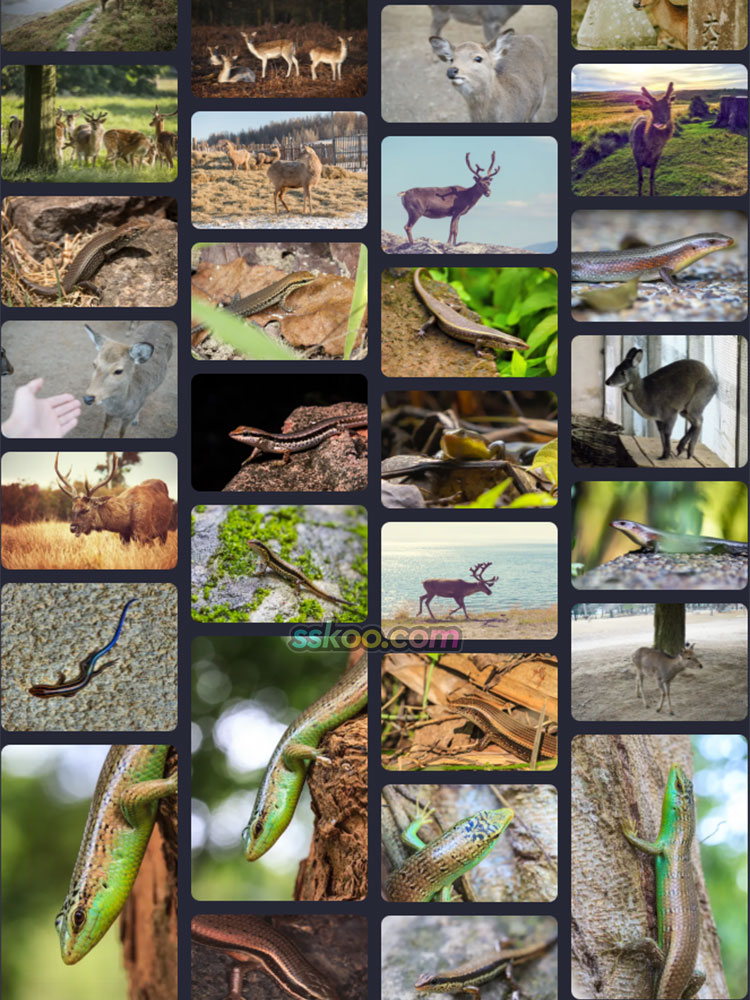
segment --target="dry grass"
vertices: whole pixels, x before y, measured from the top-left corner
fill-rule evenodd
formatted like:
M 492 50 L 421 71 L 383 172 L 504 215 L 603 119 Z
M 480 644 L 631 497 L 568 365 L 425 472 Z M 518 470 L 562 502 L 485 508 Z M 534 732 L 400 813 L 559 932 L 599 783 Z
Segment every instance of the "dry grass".
M 70 531 L 68 522 L 53 522 L 49 521 L 20 525 L 3 524 L 1 556 L 3 568 L 17 570 L 60 569 L 82 570 L 87 569 L 158 570 L 171 569 L 177 564 L 177 531 L 170 531 L 166 544 L 162 545 L 158 540 L 151 546 L 133 543 L 126 545 L 121 542 L 119 536 L 110 532 L 99 532 L 76 538 Z
M 192 220 L 195 225 L 206 226 L 227 216 L 231 217 L 273 214 L 273 188 L 267 177 L 267 168 L 234 171 L 225 153 L 193 153 L 192 188 Z M 331 166 L 324 166 L 320 182 L 311 189 L 313 215 L 345 218 L 364 211 L 367 206 L 367 176 Z M 302 188 L 288 190 L 283 196 L 290 208 L 289 217 L 302 213 Z M 279 204 L 279 219 L 288 217 L 283 207 Z

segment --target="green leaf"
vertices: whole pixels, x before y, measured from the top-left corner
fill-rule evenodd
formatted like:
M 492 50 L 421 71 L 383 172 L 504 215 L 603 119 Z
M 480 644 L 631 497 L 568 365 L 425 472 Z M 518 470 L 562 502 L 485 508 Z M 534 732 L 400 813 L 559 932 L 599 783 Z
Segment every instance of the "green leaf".
M 496 502 L 499 497 L 511 483 L 511 479 L 506 479 L 481 495 L 476 500 L 466 504 L 460 504 L 456 505 L 457 508 L 468 509 L 495 509 Z
M 506 509 L 513 508 L 544 507 L 552 506 L 556 505 L 556 498 L 545 492 L 535 492 L 521 495 L 509 503 Z
M 514 349 L 510 364 L 511 375 L 515 377 L 523 377 L 526 375 L 527 363 L 524 357 L 516 350 Z
M 514 308 L 508 316 L 508 322 L 513 325 L 517 324 L 522 317 L 553 307 L 557 308 L 558 301 L 557 288 L 546 288 L 542 287 L 516 306 Z
M 558 440 L 556 439 L 544 445 L 537 453 L 531 466 L 532 469 L 540 469 L 543 473 L 554 485 L 558 485 Z
M 209 326 L 216 339 L 229 344 L 238 352 L 253 360 L 295 360 L 297 356 L 295 352 L 267 335 L 263 329 L 256 324 L 243 321 L 226 310 L 217 309 L 205 302 L 193 297 L 191 304 L 191 312 L 201 322 Z
M 557 371 L 558 361 L 558 341 L 556 337 L 555 340 L 550 344 L 546 354 L 546 363 L 551 375 L 555 375 Z

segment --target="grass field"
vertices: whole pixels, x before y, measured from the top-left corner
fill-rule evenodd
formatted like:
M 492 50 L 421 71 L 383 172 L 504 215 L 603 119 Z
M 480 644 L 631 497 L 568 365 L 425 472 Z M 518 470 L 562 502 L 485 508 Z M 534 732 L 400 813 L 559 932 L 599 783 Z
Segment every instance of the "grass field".
M 34 182 L 53 180 L 57 183 L 110 182 L 115 179 L 119 182 L 159 183 L 170 182 L 177 176 L 177 162 L 171 169 L 166 163 L 131 167 L 120 160 L 115 170 L 107 163 L 105 147 L 101 149 L 96 166 L 78 165 L 71 148 L 63 150 L 63 161 L 56 172 L 19 170 L 20 151 L 11 150 L 6 157 L 8 121 L 13 114 L 23 119 L 23 96 L 9 93 L 2 97 L 2 129 L 3 139 L 2 178 Z M 61 99 L 65 108 L 83 107 L 90 113 L 109 112 L 103 126 L 105 131 L 110 128 L 134 129 L 154 138 L 154 129 L 148 125 L 153 116 L 154 103 L 159 103 L 160 111 L 167 114 L 176 108 L 177 79 L 161 77 L 158 96 L 91 94 Z M 177 117 L 165 121 L 165 128 L 170 131 L 177 131 Z M 73 125 L 85 123 L 80 115 Z
M 628 136 L 631 125 L 640 112 L 633 106 L 633 94 L 609 93 L 573 95 L 571 110 L 571 191 L 578 196 L 637 196 L 637 172 Z M 731 133 L 725 129 L 711 129 L 714 118 L 702 121 L 686 121 L 691 95 L 684 95 L 673 103 L 673 119 L 680 127 L 667 143 L 657 168 L 655 181 L 657 194 L 669 196 L 737 196 L 747 193 L 748 136 Z M 712 96 L 705 95 L 713 112 L 719 107 Z M 647 190 L 647 173 L 644 182 Z
M 267 167 L 255 170 L 234 170 L 226 154 L 222 152 L 193 153 L 192 186 L 192 222 L 198 226 L 209 226 L 228 218 L 254 216 L 285 227 L 299 226 L 306 220 L 305 227 L 315 228 L 315 217 L 345 220 L 367 211 L 367 174 L 355 173 L 335 167 L 324 166 L 320 182 L 311 189 L 312 215 L 302 216 L 302 189 L 291 189 L 283 195 L 290 209 L 288 214 L 279 203 L 279 215 L 273 216 L 273 188 L 267 177 Z
M 86 569 L 161 570 L 173 568 L 177 561 L 177 531 L 169 531 L 166 544 L 162 545 L 158 540 L 151 546 L 136 543 L 122 544 L 119 535 L 110 532 L 93 532 L 88 535 L 76 537 L 71 533 L 68 522 L 41 521 L 22 525 L 3 524 L 1 556 L 4 569 L 25 570 L 51 569 L 82 570 Z
M 70 4 L 51 13 L 26 22 L 2 33 L 2 46 L 6 51 L 21 52 L 41 52 L 64 51 L 68 48 L 68 36 L 83 24 L 93 12 L 98 14 L 77 44 L 75 51 L 122 51 L 126 52 L 149 51 L 170 51 L 177 45 L 177 0 L 131 0 L 119 10 L 114 2 L 110 2 L 102 13 L 99 0 L 84 0 Z

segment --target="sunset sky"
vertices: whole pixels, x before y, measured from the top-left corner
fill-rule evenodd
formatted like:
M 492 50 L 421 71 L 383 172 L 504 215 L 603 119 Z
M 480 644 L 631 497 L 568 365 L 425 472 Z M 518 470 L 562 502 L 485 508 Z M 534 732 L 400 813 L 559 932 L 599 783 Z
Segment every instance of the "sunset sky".
M 572 71 L 572 92 L 621 90 L 639 92 L 642 85 L 652 92 L 663 92 L 671 80 L 678 92 L 682 88 L 694 90 L 698 88 L 713 89 L 747 89 L 748 83 L 747 69 L 739 64 L 676 64 L 629 63 L 625 64 L 577 64 Z

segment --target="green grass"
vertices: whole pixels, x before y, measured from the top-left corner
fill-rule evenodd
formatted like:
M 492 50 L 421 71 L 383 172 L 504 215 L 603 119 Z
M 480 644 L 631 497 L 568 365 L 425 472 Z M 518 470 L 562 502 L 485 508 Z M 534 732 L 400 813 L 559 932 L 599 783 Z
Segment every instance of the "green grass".
M 57 183 L 126 182 L 150 183 L 171 182 L 177 175 L 177 160 L 173 168 L 158 163 L 153 166 L 131 167 L 120 160 L 115 170 L 106 162 L 106 150 L 102 147 L 95 167 L 78 165 L 76 159 L 70 160 L 71 149 L 64 150 L 64 160 L 55 173 L 39 170 L 19 169 L 20 151 L 12 150 L 7 158 L 3 155 L 2 177 L 6 180 L 37 182 L 53 180 Z M 64 98 L 64 106 L 83 107 L 90 113 L 107 110 L 108 116 L 104 123 L 104 129 L 112 128 L 135 129 L 153 138 L 155 129 L 149 127 L 155 102 L 161 102 L 160 110 L 167 113 L 176 107 L 176 78 L 161 78 L 158 97 L 153 95 L 139 96 L 102 94 L 76 95 L 75 99 Z M 7 127 L 11 114 L 24 118 L 23 96 L 10 93 L 3 96 L 2 104 L 3 154 L 7 144 Z M 165 126 L 170 131 L 176 130 L 175 119 L 168 120 Z M 78 117 L 73 126 L 83 123 L 84 118 Z
M 177 43 L 177 0 L 128 0 L 118 12 L 115 0 L 111 0 L 93 23 L 88 34 L 79 44 L 79 51 L 168 51 L 175 48 Z M 2 34 L 2 45 L 6 51 L 23 52 L 38 52 L 65 51 L 68 35 L 94 10 L 102 10 L 98 0 L 84 0 L 61 8 L 47 15 L 34 19 Z

